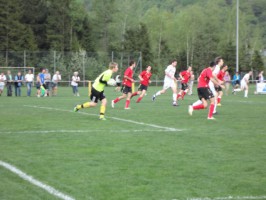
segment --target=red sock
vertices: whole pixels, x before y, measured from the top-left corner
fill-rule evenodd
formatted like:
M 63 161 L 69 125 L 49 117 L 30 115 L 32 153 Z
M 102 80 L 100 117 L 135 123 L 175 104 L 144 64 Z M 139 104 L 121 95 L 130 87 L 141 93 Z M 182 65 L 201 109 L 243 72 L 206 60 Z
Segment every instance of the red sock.
M 215 105 L 214 104 L 210 104 L 208 117 L 211 118 L 213 115 L 213 113 Z
M 221 97 L 218 97 L 217 99 L 217 103 L 218 105 L 221 101 Z
M 177 96 L 177 100 L 180 98 L 178 97 L 182 97 L 181 96 L 180 92 Z
M 120 101 L 119 97 L 118 99 L 117 97 L 114 101 L 114 103 L 116 103 Z
M 134 92 L 132 95 L 132 97 L 137 95 L 138 93 L 139 92 Z
M 186 94 L 185 90 L 182 95 L 182 99 L 184 99 L 184 97 Z
M 130 104 L 130 100 L 126 100 L 126 103 L 125 108 L 128 108 Z
M 193 110 L 197 110 L 204 109 L 204 105 L 203 104 L 199 104 L 201 105 L 193 106 Z
M 142 97 L 139 97 L 136 102 L 137 103 L 139 103 L 141 101 Z

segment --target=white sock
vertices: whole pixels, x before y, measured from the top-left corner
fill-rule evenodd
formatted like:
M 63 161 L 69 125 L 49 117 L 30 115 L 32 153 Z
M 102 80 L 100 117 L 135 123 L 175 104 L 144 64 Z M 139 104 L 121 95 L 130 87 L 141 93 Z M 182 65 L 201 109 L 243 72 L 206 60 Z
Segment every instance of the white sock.
M 197 101 L 192 104 L 192 106 L 196 106 L 202 104 L 202 101 L 200 100 Z
M 240 92 L 241 90 L 241 88 L 238 88 L 233 90 L 236 92 Z
M 215 99 L 215 101 L 213 113 L 216 113 L 217 101 L 217 99 Z
M 248 95 L 248 90 L 245 90 L 244 94 L 246 98 Z
M 177 94 L 173 94 L 173 102 L 176 102 L 177 96 Z
M 159 91 L 154 95 L 157 96 L 161 95 L 160 91 Z

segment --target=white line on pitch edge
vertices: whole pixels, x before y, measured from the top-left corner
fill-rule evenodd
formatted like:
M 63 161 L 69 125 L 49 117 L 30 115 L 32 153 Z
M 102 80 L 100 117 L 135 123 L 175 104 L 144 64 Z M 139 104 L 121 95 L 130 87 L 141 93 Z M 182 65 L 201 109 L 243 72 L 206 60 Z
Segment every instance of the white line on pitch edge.
M 74 198 L 67 195 L 57 190 L 52 187 L 41 182 L 23 172 L 14 166 L 8 163 L 4 162 L 0 160 L 0 166 L 2 166 L 12 172 L 16 174 L 23 179 L 31 183 L 32 184 L 37 186 L 45 190 L 49 193 L 61 199 L 66 200 L 75 200 Z
M 97 132 L 101 132 L 106 131 L 104 132 L 119 133 L 128 133 L 135 132 L 133 133 L 151 132 L 169 132 L 169 130 L 163 130 L 159 129 L 155 130 L 146 129 L 130 130 L 126 129 L 120 130 L 108 130 L 100 129 L 98 130 L 39 130 L 33 131 L 35 130 L 29 131 L 0 131 L 0 134 L 33 134 L 35 133 L 40 134 L 57 133 L 84 133 Z
M 153 124 L 149 124 L 141 122 L 139 122 L 131 120 L 123 119 L 115 117 L 106 117 L 108 118 L 116 120 L 121 121 L 132 123 L 140 125 L 143 125 L 156 128 L 164 129 L 168 131 L 184 131 L 184 129 L 179 129 L 168 127 L 161 126 Z M 36 108 L 52 110 L 66 112 L 72 112 L 74 111 L 65 110 L 56 108 L 48 107 L 37 106 L 27 105 L 23 105 L 26 107 Z M 89 113 L 81 112 L 77 112 L 80 114 L 96 116 L 97 116 L 99 115 Z

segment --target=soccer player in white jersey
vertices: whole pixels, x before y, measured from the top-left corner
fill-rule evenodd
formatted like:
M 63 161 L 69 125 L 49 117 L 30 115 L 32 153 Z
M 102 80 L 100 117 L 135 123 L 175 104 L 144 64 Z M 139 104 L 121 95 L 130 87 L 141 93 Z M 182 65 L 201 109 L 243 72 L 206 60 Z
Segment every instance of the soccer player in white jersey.
M 216 65 L 213 71 L 213 76 L 217 79 L 218 79 L 217 76 L 219 74 L 221 66 L 222 67 L 224 63 L 224 61 L 222 57 L 216 57 L 215 60 Z M 209 83 L 209 86 L 211 90 L 214 95 L 215 99 L 215 104 L 213 114 L 217 114 L 216 107 L 217 107 L 217 103 L 218 93 L 216 92 L 214 83 L 211 80 Z
M 237 92 L 245 90 L 244 91 L 244 97 L 247 98 L 248 96 L 248 85 L 250 77 L 251 76 L 253 72 L 251 71 L 250 71 L 246 74 L 245 74 L 240 83 L 241 87 L 233 90 L 233 92 Z
M 177 101 L 176 103 L 177 95 L 177 87 L 176 83 L 177 79 L 175 78 L 175 74 L 176 70 L 177 60 L 172 60 L 171 64 L 167 67 L 165 71 L 165 75 L 163 89 L 159 91 L 155 94 L 152 97 L 152 101 L 154 101 L 156 97 L 160 95 L 165 93 L 168 88 L 171 88 L 173 92 L 173 106 L 177 106 Z

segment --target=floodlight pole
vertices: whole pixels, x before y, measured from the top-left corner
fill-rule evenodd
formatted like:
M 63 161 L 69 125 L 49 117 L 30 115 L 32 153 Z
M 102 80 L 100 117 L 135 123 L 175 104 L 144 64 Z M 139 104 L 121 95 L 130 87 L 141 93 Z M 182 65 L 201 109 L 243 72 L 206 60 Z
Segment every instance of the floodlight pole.
M 239 0 L 237 0 L 236 11 L 236 72 L 239 72 Z

